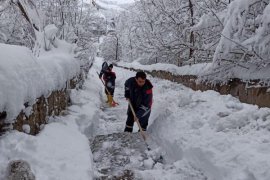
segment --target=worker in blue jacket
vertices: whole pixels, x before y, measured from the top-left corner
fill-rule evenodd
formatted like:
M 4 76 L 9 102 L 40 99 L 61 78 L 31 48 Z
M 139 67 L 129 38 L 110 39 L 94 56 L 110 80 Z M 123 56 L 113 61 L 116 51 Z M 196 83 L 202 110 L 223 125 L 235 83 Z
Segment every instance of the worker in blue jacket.
M 132 77 L 125 81 L 125 98 L 129 100 L 130 100 L 131 104 L 133 107 L 136 115 L 139 121 L 143 131 L 146 131 L 148 125 L 148 121 L 150 116 L 152 103 L 153 101 L 153 94 L 152 90 L 153 86 L 150 81 L 146 78 L 146 74 L 144 72 L 140 71 L 141 72 L 137 72 L 135 77 Z M 134 121 L 134 117 L 130 108 L 129 106 L 128 108 L 127 115 L 128 115 L 126 123 L 125 132 L 132 132 L 133 130 Z

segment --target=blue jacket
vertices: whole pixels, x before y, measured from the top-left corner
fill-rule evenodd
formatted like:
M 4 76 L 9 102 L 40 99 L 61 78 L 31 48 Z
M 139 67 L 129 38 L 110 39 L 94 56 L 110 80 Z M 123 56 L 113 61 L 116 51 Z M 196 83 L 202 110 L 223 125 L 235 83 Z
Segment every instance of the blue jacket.
M 130 100 L 132 105 L 135 111 L 137 118 L 139 118 L 139 119 L 145 116 L 149 113 L 151 112 L 151 108 L 153 99 L 153 95 L 152 90 L 153 86 L 149 80 L 147 78 L 145 84 L 141 87 L 138 86 L 136 81 L 135 77 L 132 77 L 125 81 L 125 98 L 131 99 Z M 130 106 L 128 109 L 128 113 L 130 110 Z

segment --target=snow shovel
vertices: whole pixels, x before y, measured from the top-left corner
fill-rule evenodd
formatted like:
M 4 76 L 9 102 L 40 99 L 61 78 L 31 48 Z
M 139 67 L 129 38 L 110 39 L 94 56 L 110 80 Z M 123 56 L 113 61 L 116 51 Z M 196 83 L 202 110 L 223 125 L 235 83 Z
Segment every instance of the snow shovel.
M 99 78 L 103 84 L 107 93 L 108 93 L 108 95 L 112 97 L 109 91 L 106 86 L 104 81 L 100 78 Z M 119 105 L 119 103 L 115 102 L 113 98 L 112 100 L 112 105 L 113 107 L 117 105 Z M 98 75 L 99 77 L 99 74 L 100 73 L 96 72 Z
M 128 102 L 131 109 L 132 113 L 134 117 L 134 120 L 137 124 L 139 128 L 140 132 L 141 135 L 146 145 L 148 150 L 151 150 L 149 146 L 146 141 L 147 136 L 146 135 L 143 131 L 139 121 L 137 117 L 133 107 L 129 99 L 128 98 Z

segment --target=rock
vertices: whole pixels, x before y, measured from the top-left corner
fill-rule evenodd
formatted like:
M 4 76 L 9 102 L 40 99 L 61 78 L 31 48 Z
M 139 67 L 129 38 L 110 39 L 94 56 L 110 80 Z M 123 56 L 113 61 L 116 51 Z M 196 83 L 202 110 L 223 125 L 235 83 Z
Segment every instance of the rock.
M 115 133 L 113 134 L 96 136 L 91 143 L 91 149 L 93 153 L 95 163 L 97 167 L 98 171 L 101 175 L 98 179 L 127 179 L 131 180 L 134 179 L 134 172 L 130 169 L 143 169 L 143 161 L 147 159 L 147 153 L 146 155 L 147 147 L 141 138 L 139 133 Z
M 30 166 L 26 161 L 20 160 L 15 160 L 17 161 L 13 161 L 9 164 L 8 171 L 8 180 L 35 180 L 35 177 L 31 170 Z

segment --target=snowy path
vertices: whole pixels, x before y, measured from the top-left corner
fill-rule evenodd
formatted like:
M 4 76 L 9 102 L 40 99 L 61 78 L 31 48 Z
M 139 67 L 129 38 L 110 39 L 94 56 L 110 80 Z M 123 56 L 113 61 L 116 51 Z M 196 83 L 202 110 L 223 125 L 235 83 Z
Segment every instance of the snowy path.
M 162 179 L 166 178 L 171 179 L 179 178 L 183 179 L 194 180 L 204 179 L 203 175 L 199 170 L 195 170 L 191 165 L 184 163 L 184 167 L 178 167 L 170 163 L 161 163 L 157 162 L 161 153 L 163 153 L 164 158 L 166 158 L 166 153 L 161 152 L 160 148 L 156 147 L 155 142 L 151 142 L 153 139 L 149 133 L 149 142 L 152 149 L 149 153 L 143 145 L 141 149 L 139 144 L 143 144 L 140 135 L 137 133 L 133 135 L 122 133 L 124 129 L 126 119 L 127 103 L 124 97 L 124 83 L 126 79 L 135 75 L 135 73 L 121 68 L 113 67 L 117 75 L 115 94 L 114 98 L 120 105 L 113 108 L 102 108 L 99 112 L 99 119 L 94 126 L 95 132 L 92 137 L 98 136 L 94 141 L 102 141 L 104 145 L 97 145 L 93 154 L 95 164 L 99 171 L 108 171 L 107 166 L 118 166 L 120 160 L 123 160 L 122 165 L 119 169 L 127 170 L 135 179 Z M 91 70 L 90 74 L 98 69 L 99 70 L 101 65 L 101 61 L 97 61 Z M 101 87 L 99 95 L 102 101 L 104 102 L 106 98 Z M 154 84 L 158 84 L 158 79 L 151 78 Z M 134 127 L 134 133 L 138 130 L 136 124 Z M 106 103 L 102 103 L 101 107 L 106 106 Z M 133 142 L 136 144 L 129 144 L 126 142 Z M 111 134 L 113 133 L 119 133 L 117 134 Z M 124 151 L 121 153 L 118 151 Z M 109 171 L 112 171 L 111 167 Z M 113 176 L 114 172 L 111 172 Z M 104 135 L 106 136 L 99 136 Z
M 112 108 L 99 108 L 107 105 L 103 102 L 107 99 L 104 94 L 104 90 L 101 82 L 97 77 L 96 71 L 99 71 L 102 63 L 102 61 L 97 58 L 97 60 L 90 71 L 83 90 L 79 91 L 73 91 L 72 98 L 74 105 L 69 108 L 68 115 L 62 118 L 69 119 L 75 119 L 81 130 L 90 140 L 90 143 L 94 141 L 102 141 L 101 145 L 97 144 L 92 147 L 93 157 L 95 169 L 95 178 L 100 178 L 105 175 L 99 173 L 110 170 L 108 164 L 114 166 L 118 166 L 120 159 L 126 159 L 126 163 L 123 163 L 121 169 L 119 166 L 119 171 L 124 170 L 132 170 L 131 174 L 134 179 L 165 179 L 163 178 L 173 179 L 178 178 L 190 180 L 194 179 L 199 180 L 204 178 L 203 174 L 198 170 L 194 169 L 190 164 L 184 163 L 182 167 L 177 166 L 169 162 L 164 164 L 157 162 L 161 153 L 162 153 L 165 161 L 167 155 L 150 140 L 151 151 L 147 151 L 144 146 L 138 146 L 137 144 L 143 144 L 142 140 L 139 134 L 130 135 L 123 133 L 126 119 L 127 103 L 124 97 L 124 83 L 126 79 L 135 75 L 135 72 L 130 71 L 115 67 L 114 70 L 117 75 L 115 94 L 115 99 L 119 104 L 119 106 Z M 151 79 L 156 85 L 159 80 L 155 79 Z M 134 130 L 135 132 L 139 129 L 134 125 Z M 111 176 L 117 172 L 114 167 L 115 172 L 111 172 Z M 134 142 L 135 144 L 128 144 L 125 142 Z M 152 139 L 151 134 L 149 134 L 149 139 Z M 113 137 L 117 139 L 109 139 Z

